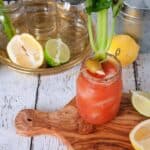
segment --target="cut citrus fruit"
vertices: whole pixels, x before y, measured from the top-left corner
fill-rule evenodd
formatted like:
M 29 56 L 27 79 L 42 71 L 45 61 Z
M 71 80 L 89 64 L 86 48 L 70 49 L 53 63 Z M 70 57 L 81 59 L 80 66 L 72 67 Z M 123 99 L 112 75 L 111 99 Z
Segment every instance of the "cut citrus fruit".
M 45 56 L 46 62 L 47 62 L 49 66 L 57 66 L 64 63 L 68 62 L 70 58 L 70 50 L 68 46 L 60 39 L 51 39 L 47 41 L 45 47 Z
M 132 91 L 132 104 L 135 109 L 141 114 L 147 117 L 150 117 L 150 93 L 146 92 L 136 91 Z
M 85 64 L 87 69 L 92 73 L 100 74 L 101 75 L 105 75 L 105 73 L 100 62 L 97 60 L 93 59 L 89 59 L 85 61 L 87 62 Z
M 32 68 L 36 68 L 40 67 L 43 63 L 44 59 L 44 55 L 42 46 L 39 43 L 33 36 L 27 33 L 24 33 L 20 35 L 15 35 L 8 44 L 7 47 L 7 52 L 11 61 L 23 67 Z
M 111 45 L 108 52 L 109 53 L 117 57 L 121 63 L 122 67 L 125 67 L 133 63 L 137 58 L 139 52 L 139 48 L 140 48 L 138 44 L 136 43 L 134 39 L 127 35 L 117 35 L 113 37 Z
M 137 125 L 130 133 L 129 137 L 132 144 L 135 149 L 136 150 L 150 150 L 150 119 L 146 120 Z

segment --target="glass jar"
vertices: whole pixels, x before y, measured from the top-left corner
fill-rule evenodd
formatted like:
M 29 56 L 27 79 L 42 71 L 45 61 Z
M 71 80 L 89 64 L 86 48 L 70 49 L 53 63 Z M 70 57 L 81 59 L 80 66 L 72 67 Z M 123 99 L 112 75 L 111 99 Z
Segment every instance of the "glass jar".
M 57 37 L 61 38 L 63 42 L 65 42 L 69 47 L 71 51 L 71 54 L 77 57 L 79 55 L 80 55 L 83 50 L 84 50 L 88 43 L 88 39 L 87 20 L 87 16 L 84 10 L 85 10 L 85 7 L 84 0 L 76 0 L 78 1 L 72 0 L 57 0 Z
M 14 27 L 15 33 L 18 34 L 24 32 L 28 32 L 28 30 L 26 24 L 26 13 L 23 5 L 22 0 L 18 0 L 14 1 L 15 0 L 10 0 L 7 2 L 8 1 L 4 1 L 4 6 L 1 6 L 0 11 L 0 41 L 4 41 L 2 42 L 0 42 L 0 48 L 2 49 L 6 49 L 6 46 L 8 42 L 8 37 L 7 37 L 5 32 L 4 29 L 4 20 L 7 25 L 6 21 L 4 17 L 5 14 L 5 17 L 9 18 L 9 19 L 12 23 Z
M 118 17 L 117 16 L 116 33 L 119 34 L 127 34 L 134 38 L 139 44 L 141 48 L 141 52 L 149 52 L 150 44 L 149 39 L 150 41 L 150 34 L 149 30 L 150 22 L 150 8 L 148 8 L 145 4 L 143 0 L 139 1 L 135 0 L 125 0 L 121 11 Z
M 105 62 L 101 63 L 103 68 L 106 75 L 104 76 L 99 76 L 88 71 L 85 65 L 86 60 L 84 61 L 77 79 L 77 86 L 76 103 L 80 114 L 84 120 L 90 123 L 95 124 L 102 124 L 111 120 L 115 117 L 119 110 L 121 100 L 122 92 L 122 85 L 121 70 L 121 66 L 118 60 L 113 56 L 108 54 Z
M 55 37 L 54 35 L 56 34 L 56 0 L 24 0 L 24 4 L 26 9 L 27 15 L 27 22 L 28 28 L 30 33 L 35 36 L 38 41 L 40 41 L 43 46 L 44 46 L 45 42 L 49 39 Z

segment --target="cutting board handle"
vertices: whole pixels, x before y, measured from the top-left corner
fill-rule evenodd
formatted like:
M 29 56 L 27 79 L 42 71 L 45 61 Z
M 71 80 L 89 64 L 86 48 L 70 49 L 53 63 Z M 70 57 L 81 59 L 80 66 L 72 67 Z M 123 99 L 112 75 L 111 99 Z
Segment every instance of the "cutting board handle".
M 42 131 L 43 127 L 44 129 L 68 132 L 72 132 L 80 134 L 86 134 L 93 133 L 94 131 L 94 126 L 90 124 L 85 122 L 79 115 L 77 110 L 76 107 L 69 105 L 71 106 L 67 106 L 59 111 L 47 113 L 48 112 L 41 112 L 36 110 L 28 109 L 22 110 L 17 116 L 15 120 L 15 124 L 16 126 L 17 132 L 24 135 L 28 135 L 32 134 L 33 136 L 33 133 L 29 133 L 35 131 L 40 130 L 42 135 Z

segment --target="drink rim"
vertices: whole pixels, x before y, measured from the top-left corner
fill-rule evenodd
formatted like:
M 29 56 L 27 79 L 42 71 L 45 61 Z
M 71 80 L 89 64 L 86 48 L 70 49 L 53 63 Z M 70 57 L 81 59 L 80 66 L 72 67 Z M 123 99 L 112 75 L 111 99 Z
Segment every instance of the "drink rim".
M 111 54 L 106 53 L 108 54 L 106 55 L 114 59 L 117 65 L 114 66 L 117 66 L 118 69 L 117 69 L 116 73 L 111 76 L 104 78 L 97 78 L 93 76 L 91 76 L 88 72 L 87 74 L 87 69 L 85 69 L 84 65 L 86 60 L 92 57 L 93 56 L 90 56 L 86 57 L 82 64 L 82 65 L 80 72 L 81 72 L 84 77 L 87 77 L 85 78 L 93 82 L 95 82 L 100 84 L 103 83 L 107 83 L 108 81 L 108 83 L 112 81 L 113 80 L 118 78 L 122 71 L 121 63 L 120 62 L 117 58 L 117 57 Z M 83 67 L 83 68 L 82 70 L 82 66 Z

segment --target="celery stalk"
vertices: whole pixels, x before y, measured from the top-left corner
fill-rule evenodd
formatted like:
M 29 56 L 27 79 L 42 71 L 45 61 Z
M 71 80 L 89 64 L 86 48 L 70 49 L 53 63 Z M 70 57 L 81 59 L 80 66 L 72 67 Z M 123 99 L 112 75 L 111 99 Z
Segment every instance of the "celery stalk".
M 100 12 L 98 12 L 97 17 L 97 46 L 99 51 L 103 52 L 105 50 L 107 42 L 108 34 L 108 28 L 107 30 L 108 26 L 108 19 L 107 21 L 108 15 L 108 11 L 109 10 L 105 9 Z
M 97 49 L 95 44 L 93 35 L 92 22 L 92 16 L 90 15 L 88 15 L 88 25 L 89 37 L 92 49 L 96 52 Z
M 1 20 L 0 21 L 2 24 L 3 30 L 6 35 L 9 41 L 15 34 L 15 30 L 11 21 L 10 17 L 6 14 L 4 10 L 3 11 L 4 5 L 3 0 L 0 0 L 0 9 L 1 7 L 0 12 Z
M 123 0 L 86 0 L 86 8 L 88 15 L 88 27 L 89 35 L 91 46 L 93 49 L 95 53 L 95 57 L 102 60 L 106 58 L 107 51 L 110 46 L 114 32 L 115 25 L 115 21 L 118 14 L 122 6 Z M 96 13 L 97 17 L 97 21 L 96 38 L 96 42 L 94 39 L 92 31 L 92 14 L 93 12 Z M 108 28 L 110 25 L 108 27 L 108 9 L 111 8 L 112 8 L 113 16 L 112 28 L 111 30 L 110 37 L 108 37 Z
M 114 33 L 116 21 L 116 18 L 113 18 L 112 22 L 112 26 L 110 36 L 108 40 L 107 46 L 105 52 L 108 48 L 109 50 L 109 48 L 111 44 L 111 43 Z

